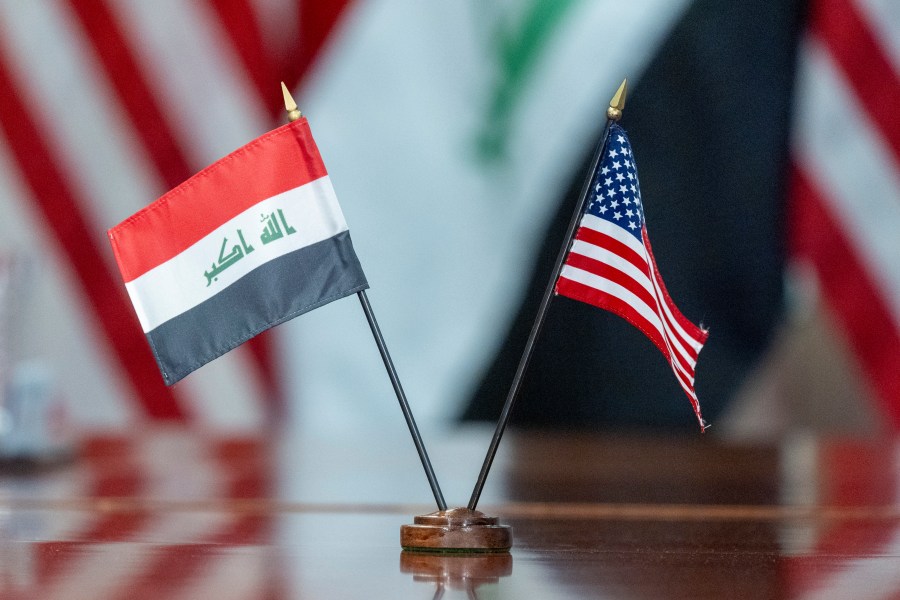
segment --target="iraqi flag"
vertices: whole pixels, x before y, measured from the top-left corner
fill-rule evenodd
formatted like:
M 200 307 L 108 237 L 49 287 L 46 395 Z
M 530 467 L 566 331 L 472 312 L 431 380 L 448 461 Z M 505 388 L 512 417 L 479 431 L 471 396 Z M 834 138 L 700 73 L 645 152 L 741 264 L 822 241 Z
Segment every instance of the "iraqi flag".
M 350 240 L 348 228 L 306 120 L 302 118 L 263 136 L 222 158 L 107 232 L 129 295 L 167 386 L 274 325 L 369 287 Z

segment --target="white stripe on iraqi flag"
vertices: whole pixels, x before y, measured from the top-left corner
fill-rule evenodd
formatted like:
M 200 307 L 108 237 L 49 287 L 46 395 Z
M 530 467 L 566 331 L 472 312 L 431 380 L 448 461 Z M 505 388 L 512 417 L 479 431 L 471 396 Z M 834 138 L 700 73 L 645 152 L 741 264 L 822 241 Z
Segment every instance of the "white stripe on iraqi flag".
M 680 385 L 687 395 L 702 429 L 707 426 L 702 418 L 694 387 L 696 359 L 709 334 L 686 319 L 671 300 L 656 266 L 647 234 L 636 169 L 630 145 L 623 129 L 614 124 L 611 128 L 605 152 L 594 175 L 587 207 L 556 285 L 557 293 L 610 311 L 625 319 L 645 334 L 666 357 Z
M 345 220 L 305 118 L 262 136 L 210 166 L 109 231 L 109 237 L 127 288 L 166 383 L 171 385 L 199 367 L 268 328 L 324 304 L 368 287 L 348 233 Z
M 174 317 L 206 301 L 269 261 L 335 236 L 348 229 L 327 175 L 314 181 L 262 201 L 219 227 L 180 254 L 129 282 L 126 286 L 144 331 L 149 332 Z M 235 258 L 239 259 L 230 265 L 219 266 Z M 260 240 L 268 232 L 272 232 L 266 238 L 267 244 Z M 273 240 L 272 235 L 281 236 Z

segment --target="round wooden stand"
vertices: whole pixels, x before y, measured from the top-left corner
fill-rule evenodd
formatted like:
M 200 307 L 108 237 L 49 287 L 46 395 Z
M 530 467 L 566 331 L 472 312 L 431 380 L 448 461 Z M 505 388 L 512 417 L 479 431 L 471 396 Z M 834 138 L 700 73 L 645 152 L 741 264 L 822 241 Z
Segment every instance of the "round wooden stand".
M 403 551 L 400 558 L 401 573 L 412 574 L 414 581 L 435 584 L 438 589 L 465 590 L 470 593 L 469 598 L 476 597 L 475 593 L 480 585 L 496 583 L 502 578 L 512 574 L 512 556 L 508 553 L 452 554 L 419 553 Z
M 415 517 L 414 524 L 402 525 L 401 530 L 401 545 L 404 550 L 415 552 L 460 553 L 488 553 L 507 552 L 512 544 L 512 531 L 509 526 L 499 525 L 497 517 L 489 517 L 480 512 L 466 508 L 454 508 Z

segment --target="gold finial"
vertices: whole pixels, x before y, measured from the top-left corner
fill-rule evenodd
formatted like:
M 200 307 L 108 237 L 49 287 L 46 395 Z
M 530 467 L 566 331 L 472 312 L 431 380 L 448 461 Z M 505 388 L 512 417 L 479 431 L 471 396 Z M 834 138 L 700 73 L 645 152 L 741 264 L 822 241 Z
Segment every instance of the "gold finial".
M 283 94 L 285 107 L 288 114 L 289 121 L 293 122 L 300 118 L 302 114 L 284 82 L 281 82 L 281 86 Z
M 616 92 L 610 102 L 609 108 L 607 110 L 607 118 L 613 121 L 619 121 L 621 118 L 625 103 L 627 88 L 627 79 L 624 79 Z

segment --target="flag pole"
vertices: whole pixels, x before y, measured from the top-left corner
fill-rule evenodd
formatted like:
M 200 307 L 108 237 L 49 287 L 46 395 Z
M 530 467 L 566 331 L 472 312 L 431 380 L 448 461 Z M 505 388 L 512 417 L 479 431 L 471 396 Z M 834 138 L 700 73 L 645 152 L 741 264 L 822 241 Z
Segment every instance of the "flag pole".
M 384 340 L 367 297 L 365 290 L 361 290 L 357 294 L 382 358 L 418 453 L 439 510 L 446 510 L 447 506 L 435 475 L 434 471 L 415 421 Z
M 357 294 L 396 395 L 432 491 L 439 510 L 446 510 L 447 506 L 411 410 L 385 342 L 366 294 L 365 290 L 361 290 Z M 281 83 L 285 107 L 290 122 L 298 120 L 302 115 L 285 84 Z
M 572 245 L 574 233 L 580 221 L 591 187 L 594 174 L 600 162 L 608 138 L 611 125 L 621 119 L 626 97 L 627 78 L 621 84 L 610 102 L 606 112 L 607 120 L 603 133 L 597 145 L 578 201 L 566 232 L 562 246 L 553 269 L 516 371 L 496 428 L 467 508 L 475 510 L 502 437 L 509 420 L 513 406 L 518 396 L 523 378 L 531 357 L 536 340 L 540 333 L 551 301 L 555 294 L 555 287 L 566 257 Z

